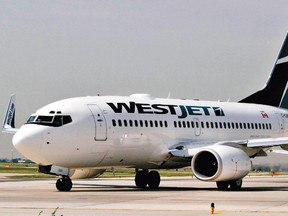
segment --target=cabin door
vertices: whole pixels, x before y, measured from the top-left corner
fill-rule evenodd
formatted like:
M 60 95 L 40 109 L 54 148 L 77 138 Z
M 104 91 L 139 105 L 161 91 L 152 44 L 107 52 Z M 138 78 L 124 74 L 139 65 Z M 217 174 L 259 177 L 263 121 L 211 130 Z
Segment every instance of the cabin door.
M 94 140 L 97 141 L 103 141 L 107 140 L 107 126 L 105 117 L 101 109 L 95 104 L 88 104 L 88 107 L 90 111 L 91 111 L 95 126 L 95 133 Z

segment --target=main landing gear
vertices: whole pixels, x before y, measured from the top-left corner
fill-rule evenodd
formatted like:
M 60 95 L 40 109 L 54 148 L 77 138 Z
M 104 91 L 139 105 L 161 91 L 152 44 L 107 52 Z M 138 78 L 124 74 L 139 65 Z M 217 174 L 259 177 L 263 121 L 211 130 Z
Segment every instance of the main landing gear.
M 72 187 L 72 185 L 73 185 L 71 180 L 68 176 L 65 176 L 61 177 L 61 178 L 57 180 L 56 184 L 56 188 L 60 191 L 70 191 Z
M 146 188 L 147 184 L 150 189 L 157 189 L 159 186 L 161 180 L 160 177 L 159 173 L 156 171 L 150 171 L 150 172 L 147 170 L 139 170 L 141 171 L 137 171 L 135 178 L 135 183 L 138 188 Z
M 136 187 L 144 189 L 148 185 L 149 188 L 152 189 L 157 189 L 159 186 L 161 180 L 160 177 L 159 173 L 156 171 L 141 170 L 142 171 L 137 171 L 135 178 Z M 71 190 L 73 185 L 71 179 L 67 176 L 63 176 L 57 180 L 56 184 L 56 188 L 60 191 L 69 191 Z
M 231 181 L 222 181 L 216 182 L 217 186 L 219 190 L 227 190 L 230 185 L 230 189 L 234 191 L 237 191 L 241 189 L 242 185 L 242 179 L 237 179 L 239 180 Z

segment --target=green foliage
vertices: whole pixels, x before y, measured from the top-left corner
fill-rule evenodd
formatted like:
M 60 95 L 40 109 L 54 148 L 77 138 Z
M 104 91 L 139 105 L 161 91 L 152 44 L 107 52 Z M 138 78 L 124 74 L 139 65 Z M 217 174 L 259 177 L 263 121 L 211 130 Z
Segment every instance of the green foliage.
M 100 178 L 110 178 L 117 177 L 115 178 L 130 177 L 134 177 L 135 175 L 135 169 L 131 168 L 122 168 L 116 169 L 110 168 L 112 169 L 107 169 L 104 174 L 101 175 Z M 162 170 L 158 170 L 161 177 L 170 177 L 175 176 L 173 177 L 182 176 L 192 176 L 191 168 L 183 168 L 181 169 L 173 169 L 167 170 L 169 169 Z
M 38 172 L 38 168 L 36 164 L 25 164 L 15 163 L 17 164 L 11 163 L 0 163 L 0 173 L 4 173 L 4 177 L 6 173 L 9 174 L 16 174 L 8 177 L 9 178 L 15 179 L 24 178 L 31 178 L 29 179 L 36 178 L 55 178 L 55 176 L 43 174 Z

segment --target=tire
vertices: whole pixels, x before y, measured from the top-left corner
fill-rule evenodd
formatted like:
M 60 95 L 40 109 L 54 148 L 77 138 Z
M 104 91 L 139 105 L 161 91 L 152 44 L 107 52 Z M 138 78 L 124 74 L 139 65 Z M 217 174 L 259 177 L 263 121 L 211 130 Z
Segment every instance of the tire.
M 228 189 L 229 183 L 230 182 L 224 181 L 218 181 L 220 182 L 216 182 L 217 188 L 220 190 L 224 191 Z
M 150 189 L 157 189 L 159 186 L 161 180 L 160 177 L 159 172 L 155 171 L 150 171 L 148 175 L 148 185 Z
M 56 183 L 56 187 L 58 190 L 59 191 L 69 191 L 71 190 L 73 185 L 71 179 L 69 178 L 61 178 L 59 179 L 58 179 Z
M 135 183 L 138 188 L 142 188 L 142 189 L 146 188 L 148 181 L 148 172 L 144 170 L 140 170 L 142 171 L 138 171 L 136 174 L 135 179 Z
M 230 186 L 231 190 L 236 191 L 240 190 L 242 186 L 242 179 L 238 179 L 240 180 L 232 181 L 230 182 Z

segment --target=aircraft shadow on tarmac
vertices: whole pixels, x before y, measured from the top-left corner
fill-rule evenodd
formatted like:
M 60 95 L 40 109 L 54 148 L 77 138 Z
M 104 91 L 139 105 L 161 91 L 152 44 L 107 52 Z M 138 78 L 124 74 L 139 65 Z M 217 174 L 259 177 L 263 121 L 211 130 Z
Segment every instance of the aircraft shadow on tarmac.
M 127 185 L 120 185 L 98 184 L 90 184 L 80 183 L 76 183 L 72 185 L 74 186 L 70 192 L 127 192 L 136 191 L 151 192 L 158 191 L 156 192 L 167 191 L 209 191 L 230 192 L 253 192 L 274 191 L 288 191 L 288 187 L 280 186 L 282 187 L 277 186 L 273 187 L 242 187 L 242 189 L 238 191 L 232 191 L 228 189 L 229 190 L 223 191 L 219 191 L 216 187 L 214 188 L 209 187 L 205 188 L 185 187 L 161 187 L 161 186 L 157 189 L 151 189 L 147 188 L 143 189 L 140 189 L 135 186 Z

